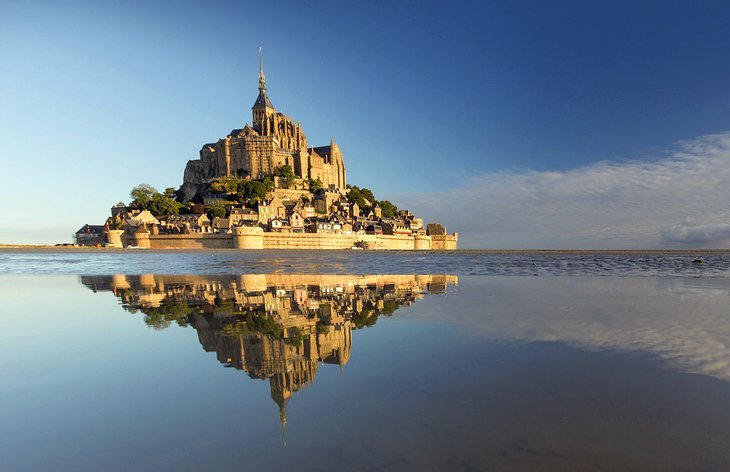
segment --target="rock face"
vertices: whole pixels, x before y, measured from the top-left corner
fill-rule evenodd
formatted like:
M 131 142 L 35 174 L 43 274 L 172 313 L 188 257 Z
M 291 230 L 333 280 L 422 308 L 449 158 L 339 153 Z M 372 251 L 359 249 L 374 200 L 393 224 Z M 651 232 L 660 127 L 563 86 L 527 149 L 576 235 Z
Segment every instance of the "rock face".
M 261 67 L 259 77 L 259 94 L 252 108 L 252 124 L 247 124 L 242 128 L 233 130 L 225 137 L 213 143 L 204 144 L 200 152 L 200 158 L 188 161 L 185 169 L 183 181 L 183 192 L 187 199 L 191 198 L 200 185 L 222 177 L 260 178 L 273 174 L 276 167 L 289 164 L 296 176 L 302 179 L 320 180 L 325 188 L 346 189 L 346 172 L 342 152 L 332 138 L 329 145 L 316 147 L 309 147 L 300 123 L 275 110 L 267 94 L 264 73 Z

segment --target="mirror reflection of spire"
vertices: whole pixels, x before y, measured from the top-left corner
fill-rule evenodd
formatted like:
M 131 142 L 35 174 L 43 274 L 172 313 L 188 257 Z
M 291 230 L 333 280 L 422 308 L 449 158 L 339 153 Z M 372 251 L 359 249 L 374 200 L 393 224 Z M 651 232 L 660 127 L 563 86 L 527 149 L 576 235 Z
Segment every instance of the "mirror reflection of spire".
M 287 447 L 286 428 L 286 404 L 282 405 L 284 406 L 280 406 L 280 421 L 282 429 L 282 433 L 283 443 L 284 447 Z
M 98 293 L 108 291 L 118 298 L 125 310 L 144 313 L 144 322 L 155 331 L 175 326 L 194 328 L 204 352 L 215 352 L 219 363 L 247 373 L 250 378 L 268 380 L 271 398 L 278 408 L 283 444 L 287 445 L 287 413 L 288 401 L 314 382 L 320 368 L 337 365 L 343 374 L 352 352 L 353 330 L 374 326 L 380 316 L 392 316 L 400 307 L 408 306 L 429 293 L 442 293 L 450 285 L 457 285 L 458 277 L 451 275 L 389 275 L 385 274 L 361 275 L 286 274 L 275 273 L 207 276 L 197 275 L 147 275 L 81 276 L 81 283 Z

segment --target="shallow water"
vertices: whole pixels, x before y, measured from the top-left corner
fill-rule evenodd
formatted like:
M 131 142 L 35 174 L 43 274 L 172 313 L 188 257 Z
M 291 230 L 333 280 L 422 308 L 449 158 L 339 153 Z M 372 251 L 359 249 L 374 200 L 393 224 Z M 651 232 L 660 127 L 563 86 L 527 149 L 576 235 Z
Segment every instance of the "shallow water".
M 64 250 L 58 252 L 42 251 L 37 252 L 4 250 L 0 252 L 0 273 L 23 274 L 89 274 L 104 275 L 120 273 L 137 274 L 145 273 L 172 274 L 194 273 L 198 274 L 287 273 L 365 274 L 380 273 L 392 274 L 411 273 L 450 273 L 462 275 L 499 275 L 522 276 L 548 275 L 649 276 L 730 277 L 730 252 L 688 253 L 684 254 L 672 252 L 660 253 L 562 253 L 543 252 L 504 254 L 481 251 L 416 252 L 410 251 L 304 251 L 282 250 L 250 251 L 221 250 L 201 251 L 108 251 L 80 252 Z
M 442 275 L 392 275 L 248 274 L 105 276 L 108 260 L 85 276 L 0 275 L 0 452 L 4 470 L 662 470 L 725 470 L 730 464 L 730 279 L 719 277 L 525 277 Z M 168 269 L 180 264 L 165 258 Z

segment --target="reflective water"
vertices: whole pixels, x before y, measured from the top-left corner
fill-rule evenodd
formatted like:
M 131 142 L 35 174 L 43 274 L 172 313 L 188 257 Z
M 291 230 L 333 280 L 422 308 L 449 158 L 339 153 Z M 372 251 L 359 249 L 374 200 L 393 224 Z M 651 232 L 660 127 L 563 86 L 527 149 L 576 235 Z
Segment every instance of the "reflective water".
M 730 277 L 730 252 L 686 253 L 667 252 L 641 253 L 565 253 L 543 252 L 501 253 L 486 251 L 454 251 L 432 252 L 396 251 L 303 251 L 283 250 L 247 251 L 228 250 L 180 251 L 124 251 L 42 250 L 20 251 L 0 249 L 0 273 L 28 274 L 96 274 L 103 275 L 121 272 L 136 274 L 148 273 L 169 274 L 194 273 L 200 274 L 287 273 L 367 274 L 372 273 L 452 273 L 462 275 L 570 275 Z
M 523 277 L 432 275 L 308 275 L 280 273 L 264 275 L 0 276 L 0 454 L 4 470 L 723 470 L 730 468 L 730 279 L 719 277 Z

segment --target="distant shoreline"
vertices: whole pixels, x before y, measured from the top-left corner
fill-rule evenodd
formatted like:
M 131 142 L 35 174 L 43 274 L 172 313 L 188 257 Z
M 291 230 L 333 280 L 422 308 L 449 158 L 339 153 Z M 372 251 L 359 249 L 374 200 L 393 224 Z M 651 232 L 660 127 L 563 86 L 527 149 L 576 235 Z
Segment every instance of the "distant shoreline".
M 108 247 L 101 248 L 84 246 L 78 247 L 71 246 L 25 245 L 0 244 L 0 253 L 133 253 L 201 253 L 260 252 L 279 252 L 284 251 L 293 253 L 302 252 L 355 252 L 350 250 L 338 250 L 288 249 L 284 250 L 276 249 L 178 249 L 174 248 L 166 249 L 127 249 Z M 601 255 L 644 254 L 661 254 L 674 255 L 689 254 L 693 255 L 702 254 L 730 254 L 730 248 L 726 249 L 468 249 L 446 250 L 426 250 L 415 253 L 420 255 L 431 254 L 451 254 L 455 255 L 472 254 L 516 255 L 523 254 L 597 254 Z M 384 252 L 407 252 L 414 255 L 414 251 L 404 250 L 387 250 Z M 361 252 L 372 253 L 376 251 L 357 251 Z

